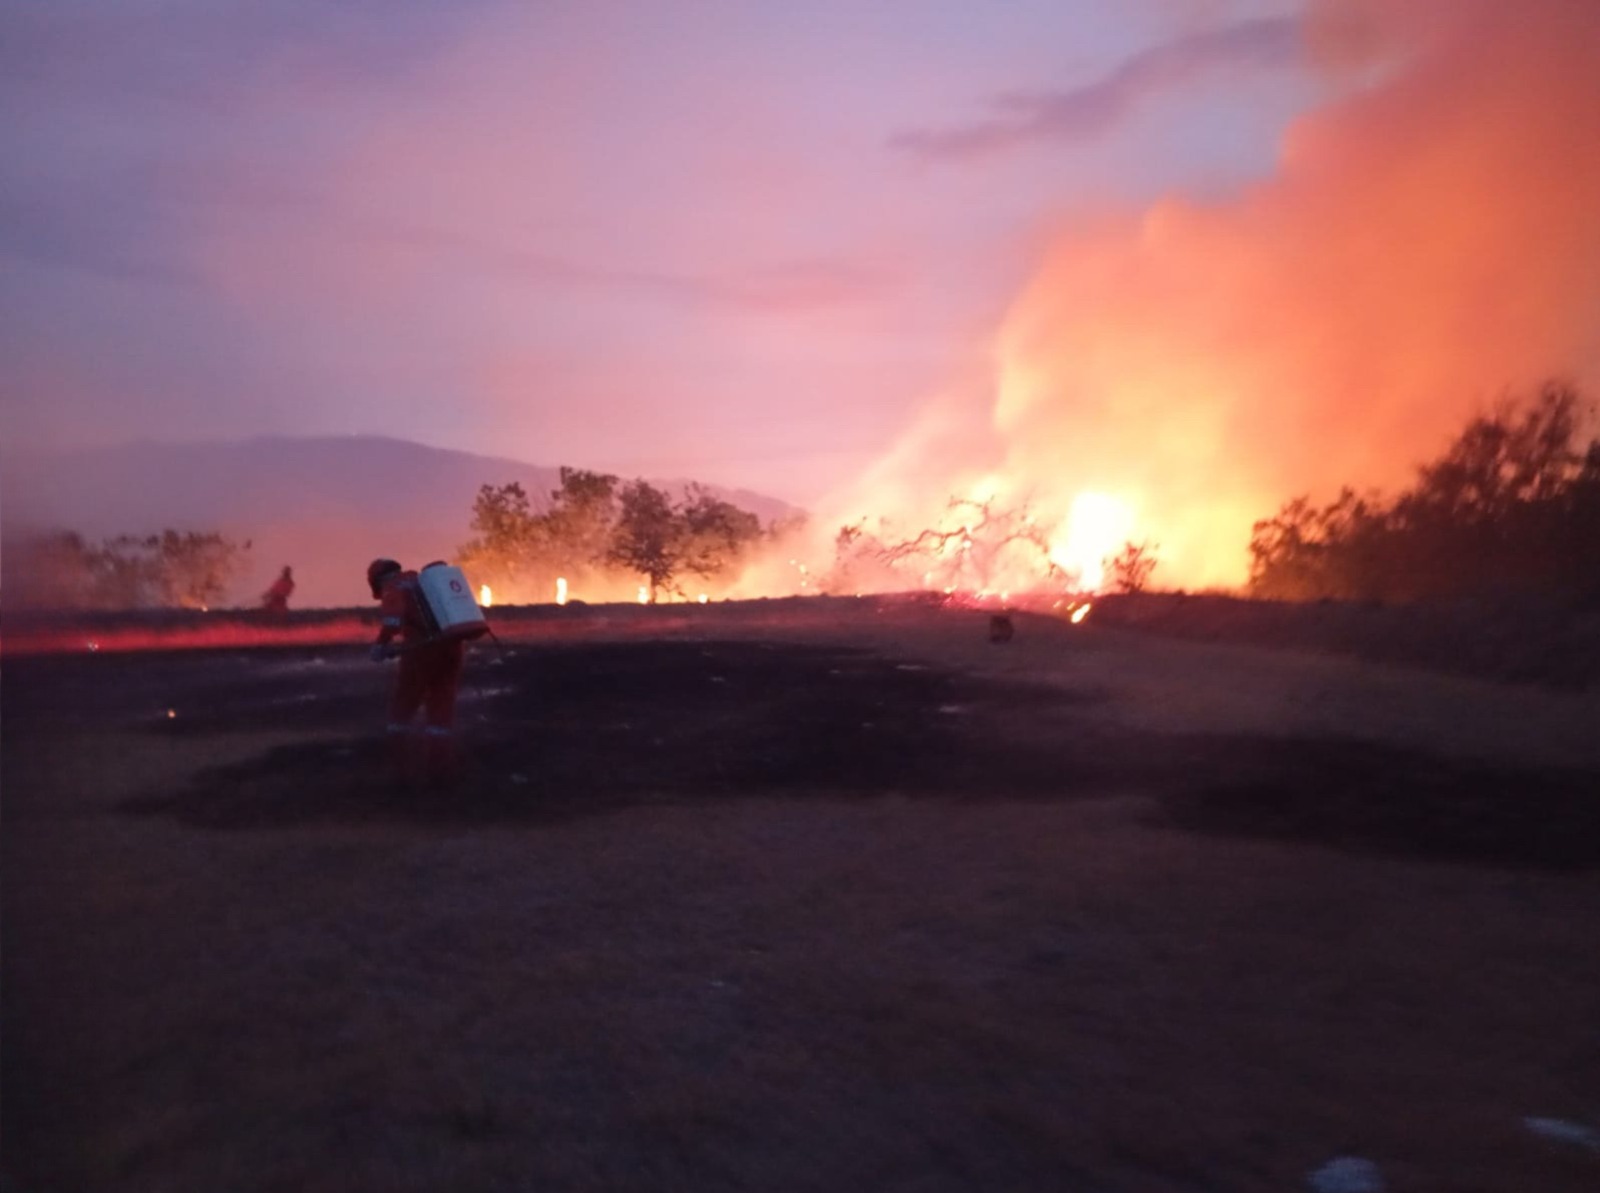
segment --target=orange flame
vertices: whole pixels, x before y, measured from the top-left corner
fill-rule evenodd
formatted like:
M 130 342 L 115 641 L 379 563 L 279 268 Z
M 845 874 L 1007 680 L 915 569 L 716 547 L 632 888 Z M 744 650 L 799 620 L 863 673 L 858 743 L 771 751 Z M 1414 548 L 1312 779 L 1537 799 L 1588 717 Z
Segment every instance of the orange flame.
M 1198 200 L 1176 192 L 1149 206 L 1063 212 L 1050 247 L 997 329 L 993 391 L 953 387 L 932 399 L 890 454 L 840 500 L 842 514 L 887 516 L 916 533 L 951 492 L 1015 506 L 1030 495 L 1045 521 L 1065 517 L 1069 530 L 1051 556 L 1090 589 L 1124 540 L 1089 530 L 1075 542 L 1075 519 L 1104 522 L 1089 494 L 1112 494 L 1138 511 L 1137 531 L 1122 538 L 1160 542 L 1162 586 L 1234 586 L 1247 579 L 1251 526 L 1300 493 L 1325 501 L 1342 487 L 1393 489 L 1497 393 L 1522 391 L 1554 375 L 1587 391 L 1600 387 L 1600 337 L 1592 314 L 1600 303 L 1600 107 L 1594 102 L 1600 14 L 1594 0 L 1409 0 L 1315 0 L 1305 6 L 1308 61 L 1325 72 L 1326 89 L 1285 131 L 1273 170 L 1229 195 Z
M 1131 537 L 1135 521 L 1132 508 L 1124 501 L 1104 493 L 1082 492 L 1073 500 L 1065 529 L 1058 544 L 1052 544 L 1050 559 L 1075 578 L 1079 590 L 1099 591 L 1105 583 L 1105 562 Z

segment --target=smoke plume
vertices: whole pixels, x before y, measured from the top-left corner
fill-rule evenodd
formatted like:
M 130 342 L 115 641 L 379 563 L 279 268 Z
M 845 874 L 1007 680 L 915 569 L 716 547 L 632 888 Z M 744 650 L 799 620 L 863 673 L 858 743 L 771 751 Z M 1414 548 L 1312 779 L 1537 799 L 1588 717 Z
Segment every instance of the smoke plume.
M 983 460 L 1012 490 L 1063 511 L 1080 491 L 1111 495 L 1133 508 L 1137 536 L 1161 542 L 1158 583 L 1193 586 L 1237 583 L 1244 577 L 1251 524 L 1296 494 L 1405 484 L 1417 463 L 1436 455 L 1466 418 L 1554 376 L 1573 381 L 1592 399 L 1600 381 L 1600 7 L 1592 0 L 1407 0 L 1321 0 L 1304 24 L 1307 59 L 1328 73 L 1331 99 L 1289 127 L 1274 175 L 1232 198 L 1215 204 L 1172 198 L 1148 209 L 1069 219 L 999 329 L 993 422 L 1001 464 Z

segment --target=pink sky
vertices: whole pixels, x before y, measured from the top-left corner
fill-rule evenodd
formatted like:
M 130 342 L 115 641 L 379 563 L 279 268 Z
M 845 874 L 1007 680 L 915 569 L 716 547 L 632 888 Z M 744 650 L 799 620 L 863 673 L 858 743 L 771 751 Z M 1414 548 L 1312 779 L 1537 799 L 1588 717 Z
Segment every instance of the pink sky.
M 5 169 L 0 390 L 10 442 L 69 443 L 370 433 L 495 455 L 753 488 L 818 511 L 821 531 L 865 515 L 925 519 L 952 494 L 999 493 L 1062 517 L 1084 491 L 1122 501 L 1138 535 L 1160 541 L 1166 583 L 1237 583 L 1251 524 L 1297 493 L 1401 483 L 1465 418 L 1553 376 L 1600 387 L 1600 5 L 1591 0 L 1012 0 L 1008 2 L 515 4 L 505 0 L 382 2 L 129 0 L 114 6 L 62 0 L 10 8 L 0 54 Z
M 992 396 L 991 346 L 1005 313 L 1038 264 L 1044 231 L 1073 209 L 1145 203 L 1162 194 L 1228 194 L 1271 168 L 1277 137 L 1321 86 L 1303 66 L 1294 4 L 1127 2 L 526 4 L 456 0 L 420 4 L 134 0 L 112 6 L 68 1 L 7 8 L 3 67 L 5 167 L 0 395 L 11 441 L 59 443 L 373 432 L 493 454 L 754 487 L 812 504 L 883 459 L 928 405 L 954 389 Z

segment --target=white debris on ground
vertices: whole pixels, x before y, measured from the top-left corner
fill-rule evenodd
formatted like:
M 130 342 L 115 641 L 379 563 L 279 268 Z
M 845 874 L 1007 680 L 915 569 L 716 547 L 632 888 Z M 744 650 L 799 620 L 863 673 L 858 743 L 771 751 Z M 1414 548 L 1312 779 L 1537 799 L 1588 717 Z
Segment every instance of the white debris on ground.
M 1600 1153 L 1600 1130 L 1580 1123 L 1556 1118 L 1529 1116 L 1522 1121 L 1527 1130 L 1544 1138 L 1581 1146 Z
M 370 656 L 364 651 L 336 656 L 331 660 L 323 655 L 300 659 L 250 659 L 249 664 L 257 674 L 270 677 L 298 675 L 313 671 L 317 673 L 366 670 L 371 667 Z
M 1343 1156 L 1333 1159 L 1309 1175 L 1308 1182 L 1314 1193 L 1382 1193 L 1384 1185 L 1378 1166 L 1371 1161 L 1359 1157 Z

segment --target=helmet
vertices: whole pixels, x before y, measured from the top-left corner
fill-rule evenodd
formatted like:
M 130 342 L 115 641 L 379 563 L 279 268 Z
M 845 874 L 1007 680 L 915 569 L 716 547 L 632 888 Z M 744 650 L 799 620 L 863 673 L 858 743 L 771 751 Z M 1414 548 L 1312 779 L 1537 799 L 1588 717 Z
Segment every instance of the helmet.
M 373 598 L 377 600 L 381 595 L 381 584 L 384 578 L 402 570 L 402 565 L 393 559 L 380 558 L 373 561 L 367 568 L 367 579 Z

